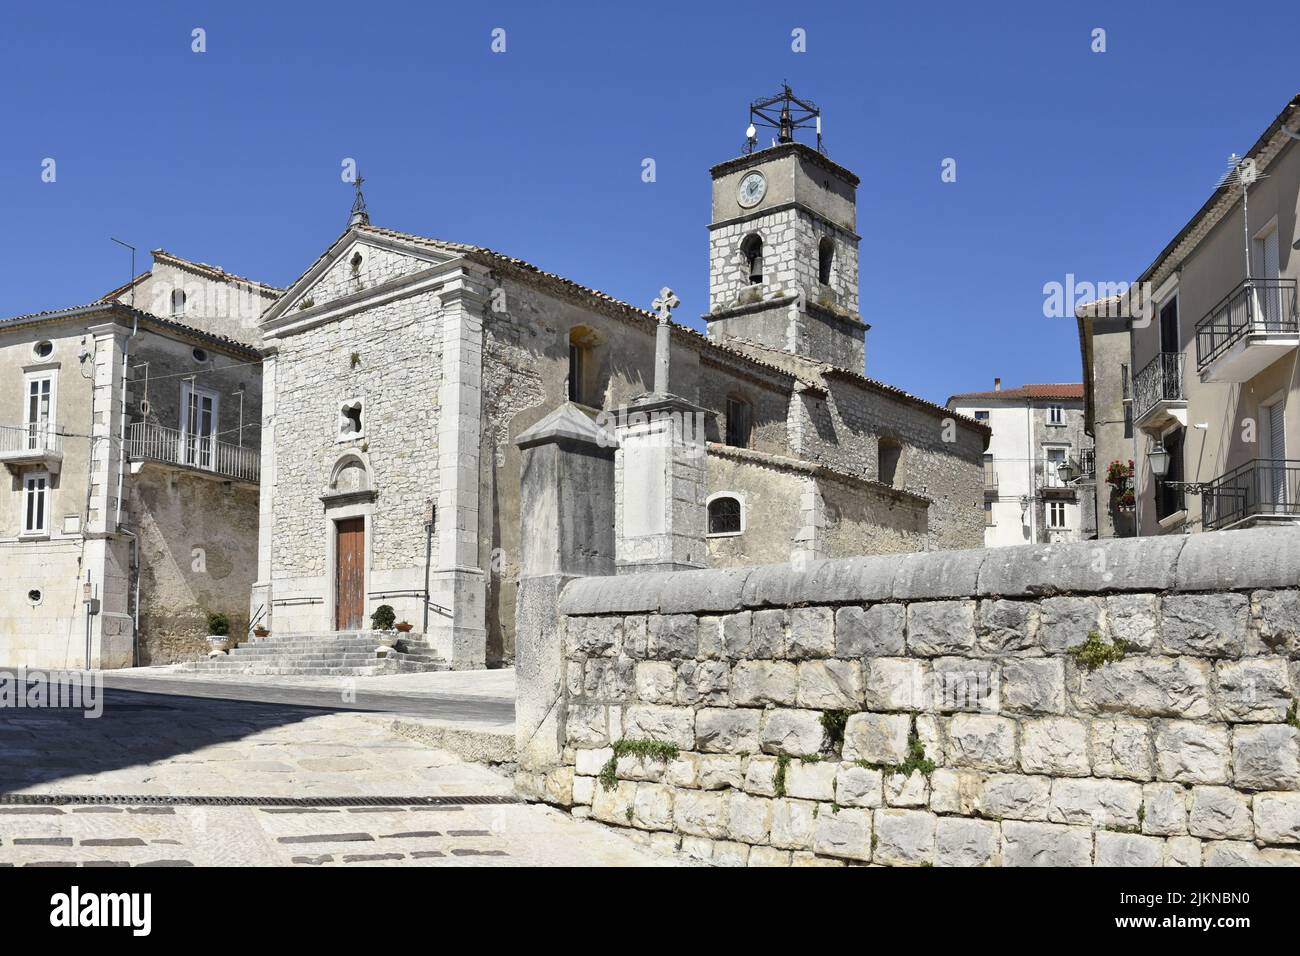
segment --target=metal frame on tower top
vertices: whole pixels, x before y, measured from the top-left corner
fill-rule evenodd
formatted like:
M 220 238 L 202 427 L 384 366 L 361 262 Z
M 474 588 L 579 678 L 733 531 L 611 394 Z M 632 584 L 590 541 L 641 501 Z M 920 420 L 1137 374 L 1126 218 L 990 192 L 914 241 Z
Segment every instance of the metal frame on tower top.
M 776 129 L 778 133 L 777 143 L 794 142 L 795 129 L 815 129 L 816 147 L 821 154 L 826 153 L 821 134 L 821 110 L 809 100 L 796 97 L 787 83 L 783 83 L 782 92 L 755 101 L 750 104 L 750 130 L 747 137 L 745 153 L 751 153 L 757 142 L 756 128 L 760 127 Z

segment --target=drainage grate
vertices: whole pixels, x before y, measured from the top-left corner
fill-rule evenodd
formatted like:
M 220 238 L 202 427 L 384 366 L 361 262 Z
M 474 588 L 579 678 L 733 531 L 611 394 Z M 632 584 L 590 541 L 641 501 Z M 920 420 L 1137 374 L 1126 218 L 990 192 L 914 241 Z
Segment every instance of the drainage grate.
M 525 802 L 513 796 L 473 795 L 412 797 L 398 796 L 304 797 L 210 796 L 202 795 L 96 795 L 0 793 L 0 805 L 18 806 L 115 805 L 148 806 L 247 806 L 270 807 L 348 807 L 510 805 Z

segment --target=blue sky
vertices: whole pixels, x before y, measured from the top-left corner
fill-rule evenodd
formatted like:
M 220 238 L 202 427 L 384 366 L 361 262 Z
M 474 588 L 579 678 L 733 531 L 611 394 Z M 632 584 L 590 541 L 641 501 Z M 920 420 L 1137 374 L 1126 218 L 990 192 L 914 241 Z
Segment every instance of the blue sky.
M 1234 10 L 1205 2 L 843 3 L 371 3 L 112 3 L 12 5 L 0 38 L 0 204 L 7 226 L 0 241 L 0 315 L 87 302 L 125 279 L 129 261 L 110 235 L 147 250 L 156 246 L 282 286 L 292 280 L 343 230 L 352 196 L 338 175 L 345 156 L 359 160 L 375 224 L 496 248 L 645 307 L 665 283 L 684 300 L 677 317 L 696 324 L 707 307 L 708 167 L 740 152 L 749 100 L 777 91 L 783 79 L 822 107 L 829 156 L 861 175 L 858 208 L 869 373 L 933 400 L 1003 382 L 1079 380 L 1075 323 L 1043 316 L 1043 284 L 1055 280 L 1133 280 L 1207 198 L 1230 152 L 1246 150 L 1300 87 L 1300 7 L 1276 2 Z M 207 53 L 190 52 L 194 27 L 207 30 Z M 490 32 L 506 29 L 506 53 L 490 52 Z M 57 182 L 40 181 L 45 157 L 57 160 Z M 1091 52 L 1091 31 L 1106 29 L 1106 53 Z M 790 50 L 794 28 L 807 31 L 807 53 Z M 957 182 L 941 182 L 941 162 L 957 160 Z M 644 157 L 656 160 L 657 182 L 640 180 Z

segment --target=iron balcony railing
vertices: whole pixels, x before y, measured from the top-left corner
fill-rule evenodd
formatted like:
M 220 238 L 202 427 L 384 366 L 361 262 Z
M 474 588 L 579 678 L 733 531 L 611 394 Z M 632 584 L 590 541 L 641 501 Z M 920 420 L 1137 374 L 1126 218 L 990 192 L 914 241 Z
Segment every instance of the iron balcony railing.
M 1202 522 L 1205 530 L 1215 530 L 1230 526 L 1248 518 L 1261 516 L 1300 517 L 1300 461 L 1257 459 L 1249 461 L 1208 483 L 1202 495 Z
M 133 459 L 146 459 L 194 468 L 233 478 L 256 482 L 260 476 L 260 454 L 255 450 L 217 441 L 211 436 L 202 436 L 143 422 L 130 425 L 128 444 L 128 456 Z
M 1178 352 L 1161 352 L 1138 373 L 1133 380 L 1134 397 L 1133 404 L 1134 420 L 1140 419 L 1161 401 L 1182 401 L 1186 399 L 1183 380 L 1183 354 Z
M 1247 279 L 1231 292 L 1198 323 L 1196 331 L 1198 371 L 1202 371 L 1246 335 L 1260 333 L 1298 333 L 1296 311 L 1296 279 Z
M 21 453 L 25 452 L 40 453 L 45 452 L 62 453 L 63 436 L 55 431 L 53 427 L 47 423 L 34 423 L 20 426 L 0 426 L 0 453 Z
M 996 492 L 998 488 L 998 475 L 996 469 L 991 465 L 986 464 L 984 467 L 984 490 L 987 492 Z

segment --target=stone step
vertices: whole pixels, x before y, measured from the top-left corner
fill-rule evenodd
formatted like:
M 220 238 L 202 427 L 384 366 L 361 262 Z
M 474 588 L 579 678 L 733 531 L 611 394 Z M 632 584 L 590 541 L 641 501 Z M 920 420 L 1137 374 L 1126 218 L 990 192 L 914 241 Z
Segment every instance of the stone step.
M 313 641 L 286 641 L 282 644 L 239 644 L 240 648 L 256 648 L 270 650 L 288 650 L 294 648 L 378 648 L 392 645 L 376 640 L 326 640 L 322 639 Z
M 297 649 L 290 651 L 262 650 L 251 650 L 246 652 L 236 651 L 230 652 L 230 656 L 237 659 L 287 658 L 304 657 L 339 656 L 353 657 L 357 656 L 374 658 L 378 655 L 375 648 L 341 648 L 318 647 Z

